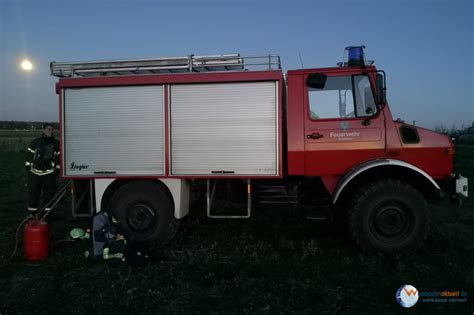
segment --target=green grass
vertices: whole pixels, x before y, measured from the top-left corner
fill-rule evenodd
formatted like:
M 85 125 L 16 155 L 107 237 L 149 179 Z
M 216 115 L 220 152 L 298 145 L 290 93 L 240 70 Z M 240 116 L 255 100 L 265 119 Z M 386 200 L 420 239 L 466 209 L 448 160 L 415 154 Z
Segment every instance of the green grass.
M 0 138 L 6 137 L 13 138 L 22 138 L 20 137 L 33 138 L 38 136 L 41 134 L 41 130 L 18 130 L 4 129 L 0 129 Z
M 5 129 L 7 130 L 0 130 L 0 151 L 17 151 L 24 150 L 30 143 L 33 139 L 41 135 L 41 130 L 11 130 Z
M 83 261 L 80 243 L 55 243 L 49 260 L 37 266 L 27 266 L 20 255 L 5 266 L 13 248 L 15 228 L 24 216 L 26 194 L 22 152 L 0 152 L 0 193 L 2 197 L 0 212 L 0 288 L 0 314 L 41 312 L 45 313 L 140 313 L 256 313 L 379 314 L 473 314 L 474 286 L 474 204 L 471 198 L 460 208 L 448 205 L 433 207 L 435 214 L 432 232 L 422 248 L 409 257 L 391 258 L 361 254 L 348 239 L 329 224 L 306 221 L 301 213 L 287 209 L 257 209 L 250 220 L 207 220 L 202 212 L 185 219 L 174 242 L 160 252 L 161 258 L 157 263 L 144 267 L 129 267 L 119 268 L 106 263 L 91 265 Z M 395 291 L 403 284 L 412 284 L 421 292 L 447 289 L 469 291 L 469 303 L 420 303 L 408 310 L 402 309 L 394 300 Z M 70 211 L 67 204 L 61 204 L 60 213 L 53 213 L 52 223 L 55 228 L 54 240 L 62 239 L 67 231 L 76 224 L 65 219 Z M 456 166 L 466 176 L 474 178 L 474 147 L 459 147 Z M 474 196 L 472 183 L 469 193 Z

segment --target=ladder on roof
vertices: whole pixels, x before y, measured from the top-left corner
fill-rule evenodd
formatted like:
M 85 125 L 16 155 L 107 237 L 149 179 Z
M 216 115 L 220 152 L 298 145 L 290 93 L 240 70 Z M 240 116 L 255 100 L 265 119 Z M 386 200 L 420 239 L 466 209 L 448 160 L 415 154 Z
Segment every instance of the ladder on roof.
M 149 59 L 112 60 L 106 61 L 70 62 L 56 62 L 54 61 L 50 63 L 51 75 L 58 77 L 85 77 L 108 76 L 155 74 L 186 73 L 193 72 L 226 71 L 267 70 L 281 69 L 280 57 L 276 55 L 252 56 L 243 57 L 239 54 L 223 54 L 219 55 L 199 56 L 191 55 L 184 57 L 155 58 Z

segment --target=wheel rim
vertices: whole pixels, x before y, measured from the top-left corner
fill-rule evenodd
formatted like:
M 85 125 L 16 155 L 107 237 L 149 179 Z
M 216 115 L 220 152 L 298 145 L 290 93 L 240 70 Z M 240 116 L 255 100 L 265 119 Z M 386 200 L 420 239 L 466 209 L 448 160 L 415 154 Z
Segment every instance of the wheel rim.
M 370 224 L 372 233 L 379 239 L 386 242 L 397 241 L 406 237 L 413 230 L 414 224 L 414 216 L 411 208 L 405 204 L 398 202 L 387 202 L 376 207 L 372 214 Z
M 141 204 L 136 204 L 131 206 L 127 211 L 126 216 L 127 223 L 132 230 L 139 232 L 143 232 L 148 230 L 156 226 L 158 219 L 156 212 L 149 206 L 145 204 L 139 203 Z

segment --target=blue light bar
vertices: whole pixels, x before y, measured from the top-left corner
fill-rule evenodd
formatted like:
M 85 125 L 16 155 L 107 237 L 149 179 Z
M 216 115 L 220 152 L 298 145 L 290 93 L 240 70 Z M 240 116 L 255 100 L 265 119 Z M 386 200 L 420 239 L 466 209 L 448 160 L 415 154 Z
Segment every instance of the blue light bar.
M 364 52 L 365 46 L 350 46 L 345 48 L 348 52 L 348 63 L 347 61 L 348 66 L 364 66 L 365 64 L 365 59 Z

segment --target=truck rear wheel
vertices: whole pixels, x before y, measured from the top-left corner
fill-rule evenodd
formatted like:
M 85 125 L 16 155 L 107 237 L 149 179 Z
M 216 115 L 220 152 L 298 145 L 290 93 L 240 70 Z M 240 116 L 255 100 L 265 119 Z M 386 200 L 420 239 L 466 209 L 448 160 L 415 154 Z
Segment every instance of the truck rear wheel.
M 427 235 L 429 227 L 429 216 L 425 200 L 421 194 L 411 186 L 399 180 L 387 179 L 366 185 L 355 194 L 352 200 L 352 208 L 349 213 L 348 222 L 350 234 L 359 247 L 368 252 L 381 252 L 387 254 L 404 254 L 414 251 L 423 241 Z
M 169 242 L 175 235 L 177 228 L 177 221 L 174 217 L 174 208 L 172 199 L 163 188 L 158 183 L 146 182 L 132 182 L 121 187 L 113 195 L 109 203 L 108 209 L 114 216 L 130 240 L 136 242 L 152 242 L 158 245 L 163 245 Z

